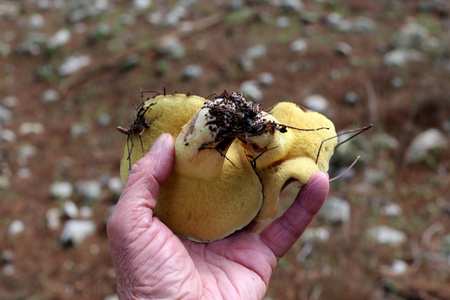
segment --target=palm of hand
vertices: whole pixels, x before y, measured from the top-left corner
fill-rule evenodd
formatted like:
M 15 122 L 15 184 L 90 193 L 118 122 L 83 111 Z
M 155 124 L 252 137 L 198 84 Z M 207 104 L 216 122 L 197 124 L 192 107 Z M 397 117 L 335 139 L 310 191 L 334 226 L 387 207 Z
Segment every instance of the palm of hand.
M 113 260 L 115 264 L 119 297 L 126 299 L 262 299 L 267 289 L 270 277 L 278 259 L 283 256 L 302 233 L 322 204 L 328 191 L 328 183 L 325 173 L 314 176 L 308 185 L 303 189 L 290 209 L 282 216 L 257 235 L 249 229 L 245 229 L 226 238 L 209 244 L 202 244 L 178 238 L 158 219 L 152 217 L 152 210 L 155 206 L 160 183 L 169 177 L 173 164 L 173 140 L 167 135 L 162 141 L 157 141 L 149 154 L 134 166 L 114 212 L 108 223 L 108 232 Z

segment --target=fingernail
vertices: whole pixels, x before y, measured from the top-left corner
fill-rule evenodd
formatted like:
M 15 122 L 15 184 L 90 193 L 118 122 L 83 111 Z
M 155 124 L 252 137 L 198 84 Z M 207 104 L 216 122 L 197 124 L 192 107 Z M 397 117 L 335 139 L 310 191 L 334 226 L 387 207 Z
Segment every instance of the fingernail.
M 163 148 L 168 138 L 168 135 L 164 134 L 158 138 L 152 146 L 150 152 L 156 152 Z

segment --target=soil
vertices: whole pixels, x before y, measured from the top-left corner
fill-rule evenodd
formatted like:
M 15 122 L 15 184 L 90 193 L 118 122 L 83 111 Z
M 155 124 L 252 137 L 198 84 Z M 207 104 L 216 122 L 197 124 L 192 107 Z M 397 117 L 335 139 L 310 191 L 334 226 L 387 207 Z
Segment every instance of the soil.
M 332 232 L 327 243 L 314 243 L 312 253 L 303 261 L 299 261 L 299 254 L 306 245 L 299 241 L 277 265 L 267 293 L 267 299 L 450 299 L 450 265 L 439 256 L 442 238 L 449 233 L 450 153 L 443 151 L 434 154 L 425 162 L 407 164 L 403 156 L 416 134 L 431 128 L 438 128 L 448 137 L 445 127 L 450 115 L 450 56 L 448 7 L 432 10 L 421 10 L 420 1 L 304 1 L 304 10 L 314 14 L 314 20 L 308 23 L 298 12 L 285 12 L 270 4 L 247 1 L 245 10 L 229 10 L 225 4 L 215 6 L 208 1 L 199 1 L 189 8 L 182 25 L 172 27 L 147 23 L 146 16 L 158 7 L 167 6 L 167 11 L 176 4 L 156 1 L 146 12 L 136 12 L 135 23 L 125 25 L 119 22 L 121 15 L 130 11 L 131 4 L 124 1 L 110 1 L 113 6 L 111 13 L 85 20 L 86 33 L 75 33 L 62 8 L 38 11 L 32 1 L 21 1 L 19 17 L 12 19 L 0 17 L 0 41 L 9 40 L 13 52 L 0 58 L 0 104 L 7 106 L 7 96 L 15 97 L 16 103 L 7 107 L 13 112 L 13 119 L 0 127 L 15 132 L 16 141 L 0 143 L 0 173 L 10 178 L 10 186 L 0 191 L 0 250 L 13 250 L 14 257 L 11 263 L 1 262 L 0 299 L 102 299 L 115 293 L 114 269 L 110 258 L 105 226 L 109 214 L 118 197 L 104 187 L 100 201 L 89 202 L 76 195 L 70 198 L 79 206 L 89 205 L 98 230 L 78 247 L 64 247 L 59 242 L 60 229 L 53 231 L 47 228 L 45 215 L 49 208 L 60 207 L 61 201 L 49 198 L 49 187 L 55 181 L 99 180 L 119 175 L 119 164 L 125 137 L 116 130 L 117 125 L 127 128 L 134 120 L 135 110 L 132 103 L 141 104 L 140 89 L 190 93 L 206 97 L 214 93 L 239 91 L 242 81 L 257 79 L 261 72 L 270 72 L 274 77 L 273 85 L 260 87 L 264 96 L 261 106 L 269 107 L 280 101 L 302 102 L 309 94 L 320 94 L 329 100 L 326 114 L 339 130 L 374 124 L 374 128 L 357 138 L 369 144 L 365 160 L 353 169 L 357 174 L 349 180 L 337 180 L 331 184 L 331 195 L 344 198 L 351 203 L 351 222 L 335 225 L 316 218 L 311 226 L 324 226 Z M 393 47 L 391 42 L 397 31 L 411 18 L 415 19 L 442 43 L 438 48 L 425 53 L 427 59 L 398 68 L 384 66 L 382 57 Z M 73 31 L 70 42 L 55 50 L 44 50 L 37 56 L 20 54 L 15 50 L 33 30 L 27 28 L 26 23 L 30 16 L 39 11 L 45 19 L 45 26 L 38 30 L 50 35 L 65 26 Z M 331 28 L 323 21 L 330 12 L 338 12 L 350 20 L 363 16 L 374 20 L 376 29 L 364 32 L 342 32 Z M 400 246 L 382 246 L 369 241 L 364 234 L 372 225 L 387 225 L 407 233 L 408 241 Z M 90 54 L 92 64 L 65 78 L 56 72 L 46 76 L 38 75 L 43 66 L 58 67 L 66 57 L 75 53 Z M 176 35 L 185 47 L 185 56 L 172 60 L 158 51 L 158 45 L 165 37 Z M 258 44 L 266 45 L 267 54 L 254 60 L 254 67 L 248 71 L 241 70 L 239 60 L 248 48 Z M 399 148 L 391 150 L 375 148 L 370 142 L 377 133 L 387 133 L 398 140 Z M 395 217 L 382 216 L 378 205 L 393 201 L 401 207 L 402 215 Z M 190 63 L 202 66 L 204 74 L 193 80 L 182 79 L 183 68 Z M 18 128 L 27 121 L 44 124 L 44 133 L 21 135 Z M 405 261 L 410 268 L 401 275 L 390 274 L 383 266 L 391 265 L 396 258 Z M 24 222 L 25 230 L 15 238 L 7 235 L 9 224 L 17 218 Z M 382 170 L 386 176 L 382 181 L 368 184 L 364 176 L 366 170 Z M 50 87 L 62 93 L 56 102 L 41 102 L 41 93 Z M 303 37 L 308 43 L 307 52 L 295 53 L 290 50 L 290 42 Z M 97 40 L 91 35 L 100 23 L 109 24 L 112 34 Z M 353 50 L 349 56 L 336 54 L 333 49 L 337 42 L 347 42 Z M 26 145 L 34 145 L 37 154 L 25 161 L 20 159 L 20 148 Z M 86 125 L 87 133 L 75 137 L 70 132 L 74 124 Z M 289 28 L 280 28 L 274 24 L 281 14 L 290 20 Z M 282 199 L 292 199 L 299 188 L 292 186 L 283 192 Z M 358 94 L 356 103 L 348 104 L 344 98 L 349 91 Z M 106 127 L 97 121 L 104 112 L 112 119 Z M 391 83 L 394 78 L 400 78 L 404 84 L 397 89 Z M 139 58 L 138 64 L 131 66 L 125 63 L 134 56 Z M 32 175 L 24 178 L 18 175 L 26 167 Z M 5 270 L 12 265 L 15 270 L 10 276 Z M 194 26 L 192 31 L 180 30 L 189 25 Z

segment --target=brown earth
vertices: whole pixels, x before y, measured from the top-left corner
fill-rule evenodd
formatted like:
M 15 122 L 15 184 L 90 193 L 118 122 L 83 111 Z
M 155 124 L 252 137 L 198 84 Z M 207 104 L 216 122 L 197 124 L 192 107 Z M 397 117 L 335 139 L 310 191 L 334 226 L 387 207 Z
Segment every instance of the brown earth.
M 269 299 L 450 299 L 449 264 L 429 256 L 440 251 L 442 237 L 449 232 L 449 152 L 439 152 L 425 163 L 407 165 L 403 159 L 406 149 L 417 134 L 429 128 L 441 128 L 450 115 L 450 55 L 448 10 L 422 11 L 418 1 L 347 1 L 325 2 L 304 1 L 305 9 L 318 17 L 311 23 L 303 22 L 298 12 L 285 13 L 271 5 L 250 1 L 247 11 L 229 11 L 225 5 L 214 6 L 207 1 L 198 1 L 183 20 L 192 22 L 194 30 L 186 33 L 175 27 L 148 24 L 145 15 L 164 3 L 155 4 L 148 12 L 138 14 L 134 25 L 120 25 L 117 20 L 131 6 L 124 1 L 113 1 L 113 12 L 83 22 L 87 25 L 86 34 L 74 34 L 68 45 L 36 56 L 23 55 L 14 51 L 29 33 L 24 23 L 36 10 L 30 1 L 22 3 L 19 19 L 0 18 L 0 40 L 12 33 L 12 53 L 0 58 L 0 100 L 10 96 L 17 97 L 17 103 L 11 108 L 13 119 L 2 127 L 16 133 L 17 141 L 0 143 L 0 171 L 10 177 L 11 185 L 0 192 L 0 250 L 13 250 L 15 271 L 11 276 L 4 273 L 7 263 L 2 263 L 3 271 L 0 275 L 0 299 L 101 299 L 115 293 L 115 279 L 105 229 L 110 208 L 118 198 L 105 188 L 100 202 L 88 203 L 76 195 L 70 199 L 78 205 L 90 205 L 99 230 L 79 247 L 62 247 L 59 242 L 60 230 L 52 231 L 47 228 L 45 215 L 48 208 L 57 207 L 62 204 L 48 196 L 49 186 L 55 181 L 99 180 L 103 176 L 117 176 L 124 137 L 114 129 L 116 125 L 126 126 L 133 121 L 134 110 L 131 103 L 140 103 L 139 89 L 188 92 L 206 97 L 215 92 L 238 91 L 242 81 L 257 78 L 261 72 L 270 72 L 276 78 L 271 86 L 262 88 L 264 95 L 263 106 L 268 107 L 277 102 L 287 100 L 299 103 L 309 94 L 321 94 L 330 101 L 325 113 L 340 130 L 374 123 L 374 127 L 361 138 L 370 144 L 371 137 L 380 132 L 388 133 L 400 142 L 397 150 L 380 150 L 370 146 L 365 161 L 355 167 L 356 175 L 351 181 L 338 180 L 331 185 L 331 193 L 351 202 L 352 218 L 348 224 L 334 225 L 316 219 L 311 226 L 326 226 L 332 231 L 329 242 L 314 244 L 313 253 L 301 264 L 295 260 L 304 245 L 301 241 L 281 260 L 271 281 L 267 295 Z M 426 54 L 427 59 L 401 68 L 390 68 L 383 65 L 383 58 L 394 35 L 409 17 L 413 17 L 442 42 L 440 48 Z M 333 30 L 322 21 L 333 10 L 350 19 L 365 15 L 376 22 L 376 30 L 359 33 Z M 62 77 L 55 73 L 47 77 L 37 76 L 37 70 L 43 65 L 59 66 L 65 57 L 75 53 L 89 54 L 92 59 L 91 65 L 70 76 Z M 386 224 L 407 233 L 408 241 L 401 246 L 379 246 L 363 237 L 368 226 Z M 179 36 L 186 49 L 185 57 L 171 60 L 156 50 L 161 38 L 173 35 Z M 45 19 L 44 32 L 50 35 L 62 27 L 73 29 L 60 9 L 41 12 Z M 237 60 L 248 48 L 257 44 L 266 45 L 268 54 L 254 60 L 255 66 L 251 71 L 242 71 Z M 398 217 L 383 217 L 375 203 L 388 200 L 398 203 L 404 212 Z M 380 269 L 380 265 L 391 265 L 394 259 L 403 259 L 410 267 L 405 274 L 395 276 Z M 181 79 L 182 69 L 190 63 L 203 66 L 203 76 L 191 81 Z M 19 135 L 18 130 L 23 122 L 40 122 L 46 127 L 43 134 Z M 100 21 L 111 26 L 113 34 L 103 40 L 88 38 Z M 382 182 L 364 185 L 364 172 L 368 169 L 383 170 L 387 176 Z M 34 144 L 38 153 L 22 166 L 18 161 L 19 147 Z M 61 100 L 49 103 L 41 102 L 41 94 L 47 87 L 61 91 Z M 8 225 L 17 218 L 25 222 L 25 230 L 17 237 L 7 236 Z M 308 41 L 308 51 L 300 54 L 289 51 L 290 42 L 301 37 Z M 354 50 L 350 56 L 335 55 L 333 49 L 336 42 L 347 42 Z M 70 136 L 71 126 L 76 123 L 87 125 L 89 132 L 78 137 Z M 132 53 L 140 56 L 139 65 L 126 70 L 122 64 Z M 284 15 L 290 19 L 289 28 L 278 28 L 274 23 L 278 15 Z M 344 95 L 353 90 L 359 97 L 355 105 L 346 104 Z M 101 112 L 111 116 L 110 126 L 100 126 L 97 121 Z M 30 178 L 19 178 L 16 173 L 25 166 L 33 172 Z M 443 225 L 427 241 L 423 239 L 434 223 Z M 394 88 L 390 83 L 395 76 L 403 80 L 402 88 Z M 293 198 L 295 187 L 283 192 L 283 198 Z M 304 67 L 294 72 L 288 70 L 293 61 Z

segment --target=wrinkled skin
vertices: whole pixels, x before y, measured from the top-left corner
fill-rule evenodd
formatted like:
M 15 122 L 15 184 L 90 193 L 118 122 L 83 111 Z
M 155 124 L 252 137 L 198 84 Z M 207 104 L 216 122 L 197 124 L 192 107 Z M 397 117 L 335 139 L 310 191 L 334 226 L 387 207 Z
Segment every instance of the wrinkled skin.
M 274 221 L 259 234 L 254 233 L 255 226 L 250 226 L 224 239 L 207 244 L 197 243 L 177 237 L 157 218 L 152 216 L 152 210 L 156 204 L 160 184 L 168 178 L 173 168 L 174 156 L 174 142 L 170 135 L 164 134 L 157 140 L 148 154 L 133 166 L 119 201 L 108 223 L 107 227 L 112 256 L 117 276 L 117 289 L 120 299 L 262 299 L 266 293 L 270 278 L 278 260 L 287 252 L 303 232 L 323 203 L 327 195 L 329 187 L 327 174 L 320 172 L 314 174 L 306 187 L 302 188 L 295 201 L 282 217 Z

